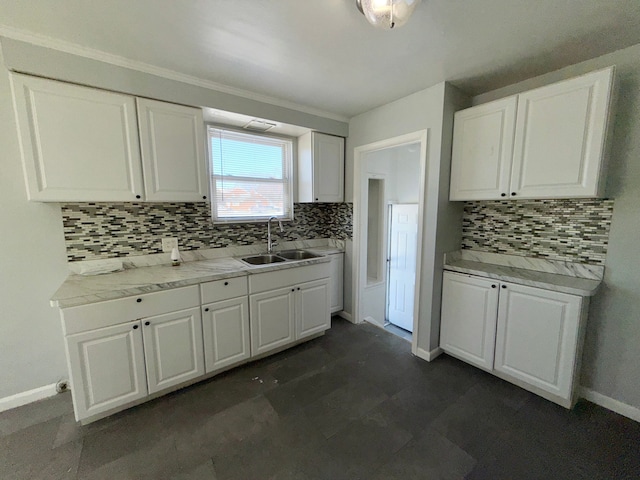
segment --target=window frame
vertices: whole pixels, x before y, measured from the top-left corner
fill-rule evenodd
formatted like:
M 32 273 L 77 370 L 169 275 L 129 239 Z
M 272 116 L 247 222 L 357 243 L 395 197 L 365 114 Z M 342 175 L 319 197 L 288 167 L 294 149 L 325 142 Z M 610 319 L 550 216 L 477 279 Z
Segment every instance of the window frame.
M 213 224 L 223 225 L 227 224 L 258 223 L 266 222 L 269 218 L 274 217 L 285 222 L 294 220 L 295 167 L 297 139 L 290 136 L 248 131 L 238 127 L 233 127 L 211 123 L 205 123 L 206 129 L 208 173 L 210 193 L 211 216 Z M 223 218 L 218 217 L 216 180 L 225 176 L 215 174 L 213 167 L 213 157 L 211 137 L 211 130 L 214 130 L 255 137 L 260 137 L 274 140 L 285 145 L 285 157 L 283 161 L 283 176 L 283 180 L 254 177 L 225 177 L 236 179 L 267 183 L 283 183 L 285 187 L 285 210 L 289 212 L 282 215 L 257 215 L 250 217 L 243 217 Z

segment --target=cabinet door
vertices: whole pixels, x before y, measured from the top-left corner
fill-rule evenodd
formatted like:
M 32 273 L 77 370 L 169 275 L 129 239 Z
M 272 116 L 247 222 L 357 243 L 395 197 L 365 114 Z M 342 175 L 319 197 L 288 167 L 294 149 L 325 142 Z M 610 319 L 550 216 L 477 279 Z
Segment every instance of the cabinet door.
M 296 287 L 296 339 L 300 339 L 325 331 L 331 327 L 329 283 L 329 279 L 323 279 L 302 284 Z
M 517 194 L 516 198 L 590 197 L 602 194 L 600 180 L 608 118 L 608 112 L 613 74 L 613 68 L 607 69 L 530 91 L 519 95 L 511 187 L 511 192 Z
M 29 200 L 40 201 L 134 201 L 143 197 L 142 172 L 136 120 L 135 102 L 133 97 L 24 75 L 12 74 L 11 78 Z
M 67 350 L 76 420 L 80 420 L 115 408 L 145 397 L 147 393 L 142 335 L 139 321 L 99 329 L 66 337 Z
M 204 145 L 204 123 L 201 109 L 152 100 L 137 98 L 138 117 L 146 199 L 152 201 L 192 202 L 205 200 L 208 195 L 208 184 Z
M 496 338 L 495 369 L 563 398 L 570 398 L 571 394 L 578 341 L 578 332 L 582 298 L 577 296 L 530 287 L 503 283 L 500 293 L 498 320 Z
M 344 199 L 344 138 L 315 132 L 312 133 L 313 151 L 313 183 L 314 197 L 313 201 L 318 202 L 342 202 Z
M 495 339 L 496 319 L 498 304 L 498 281 L 448 272 L 444 272 L 443 277 L 442 310 L 441 319 L 440 345 L 443 350 L 484 369 L 489 370 L 493 369 Z
M 203 328 L 205 363 L 207 373 L 215 371 L 233 364 L 250 357 L 250 339 L 248 298 L 244 296 L 203 306 Z
M 250 297 L 251 345 L 251 352 L 254 356 L 283 346 L 295 340 L 294 305 L 295 287 L 286 287 L 279 289 L 252 295 Z
M 331 259 L 330 266 L 331 271 L 330 284 L 330 299 L 331 307 L 330 309 L 331 313 L 338 312 L 343 310 L 343 296 L 344 298 L 343 288 L 344 254 L 342 253 L 329 255 Z
M 199 307 L 143 319 L 144 343 L 149 393 L 154 393 L 197 377 L 204 375 L 204 360 L 202 330 L 202 321 Z
M 517 102 L 516 96 L 460 111 L 455 114 L 452 156 L 450 200 L 485 200 L 505 198 L 509 187 Z

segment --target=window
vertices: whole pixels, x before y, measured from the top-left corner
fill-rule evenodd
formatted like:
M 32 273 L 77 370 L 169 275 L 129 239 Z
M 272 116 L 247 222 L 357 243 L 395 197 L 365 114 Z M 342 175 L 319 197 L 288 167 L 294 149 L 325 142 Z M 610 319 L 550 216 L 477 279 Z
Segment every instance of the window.
M 272 216 L 282 219 L 293 219 L 292 184 L 292 140 L 209 127 L 208 136 L 210 151 L 212 202 L 212 214 L 214 222 L 245 222 L 265 220 Z

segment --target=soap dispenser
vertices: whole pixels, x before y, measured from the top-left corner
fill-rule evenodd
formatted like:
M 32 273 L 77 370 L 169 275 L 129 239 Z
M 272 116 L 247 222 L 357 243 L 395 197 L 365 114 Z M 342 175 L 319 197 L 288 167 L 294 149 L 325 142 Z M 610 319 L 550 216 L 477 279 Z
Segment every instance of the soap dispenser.
M 171 256 L 171 260 L 172 266 L 179 266 L 181 262 L 181 257 L 179 251 L 177 247 L 172 248 Z

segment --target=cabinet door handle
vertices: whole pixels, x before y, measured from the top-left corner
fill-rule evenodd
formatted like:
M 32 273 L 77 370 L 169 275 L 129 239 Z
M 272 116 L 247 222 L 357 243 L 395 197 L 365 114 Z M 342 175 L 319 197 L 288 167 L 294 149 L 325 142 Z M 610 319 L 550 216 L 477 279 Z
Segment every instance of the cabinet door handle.
M 227 282 L 226 280 L 224 283 L 225 286 L 228 286 L 229 284 L 228 280 Z
M 291 291 L 294 292 L 295 292 L 295 288 L 292 288 Z
M 133 325 L 133 329 L 135 330 L 138 329 L 139 326 L 136 324 L 137 325 Z
M 136 195 L 135 197 L 136 199 L 140 199 L 142 197 L 140 195 Z
M 136 301 L 137 303 L 141 303 L 142 301 L 142 299 L 141 298 L 137 298 Z
M 505 285 L 501 285 L 501 288 L 505 289 L 508 287 Z
M 297 290 L 300 291 L 300 287 L 298 287 Z
M 149 321 L 145 321 L 144 325 L 147 326 L 151 325 L 150 324 L 150 322 Z
M 205 196 L 201 197 L 206 200 L 207 198 L 206 194 Z
M 511 192 L 511 196 L 516 196 L 516 192 Z
M 207 308 L 204 309 L 205 312 L 208 312 L 209 310 L 208 306 Z
M 505 197 L 506 195 L 506 193 L 501 193 L 501 197 Z
M 497 285 L 493 284 L 492 283 L 491 288 L 496 288 L 496 286 Z

